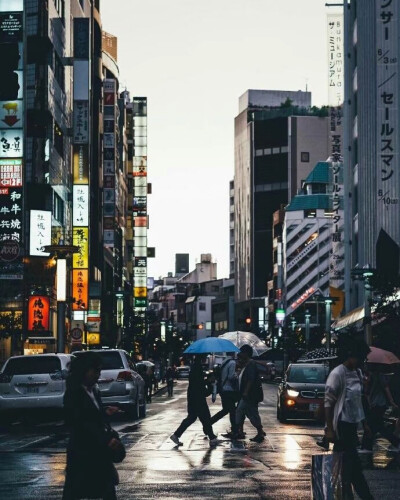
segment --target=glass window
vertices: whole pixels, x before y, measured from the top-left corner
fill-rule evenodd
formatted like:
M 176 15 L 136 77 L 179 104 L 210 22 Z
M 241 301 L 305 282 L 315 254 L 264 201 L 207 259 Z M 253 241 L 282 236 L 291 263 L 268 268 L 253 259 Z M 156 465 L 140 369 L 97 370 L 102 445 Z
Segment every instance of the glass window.
M 308 152 L 301 152 L 301 162 L 307 163 L 310 162 L 310 153 Z
M 53 357 L 28 357 L 10 359 L 5 368 L 3 373 L 10 375 L 21 375 L 54 373 L 61 370 L 61 363 L 59 358 L 55 356 Z
M 121 355 L 118 351 L 113 351 L 109 352 L 100 352 L 98 353 L 101 358 L 102 362 L 102 370 L 115 369 L 122 369 L 125 367 L 124 366 Z
M 327 371 L 325 367 L 320 365 L 313 366 L 291 365 L 287 379 L 288 382 L 301 383 L 325 383 L 327 375 Z
M 58 153 L 61 157 L 64 157 L 64 142 L 63 133 L 57 122 L 54 121 L 53 134 L 53 142 L 54 146 Z
M 200 302 L 199 305 L 199 310 L 202 311 L 206 311 L 206 303 Z

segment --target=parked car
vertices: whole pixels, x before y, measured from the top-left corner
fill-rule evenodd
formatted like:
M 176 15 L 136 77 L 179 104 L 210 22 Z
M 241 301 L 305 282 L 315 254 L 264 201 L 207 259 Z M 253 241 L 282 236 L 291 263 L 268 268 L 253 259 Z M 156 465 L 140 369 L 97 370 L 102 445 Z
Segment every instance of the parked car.
M 289 364 L 284 379 L 278 388 L 277 403 L 277 417 L 280 422 L 284 422 L 288 419 L 297 418 L 310 418 L 320 420 L 324 418 L 324 406 L 325 383 L 329 370 L 325 364 L 300 363 Z
M 178 366 L 176 370 L 177 375 L 177 379 L 187 379 L 189 378 L 190 368 L 189 366 Z
M 106 349 L 102 350 L 91 350 L 99 355 L 102 361 L 102 369 L 98 383 L 102 401 L 104 406 L 115 406 L 126 412 L 132 419 L 144 418 L 146 415 L 146 408 L 145 385 L 144 381 L 137 371 L 135 365 L 127 352 L 119 349 Z M 84 352 L 75 352 L 73 356 L 80 356 Z
M 11 357 L 6 362 L 0 374 L 0 411 L 4 413 L 10 411 L 18 411 L 36 409 L 61 409 L 63 405 L 63 400 L 66 387 L 66 379 L 72 355 L 66 354 L 37 354 L 39 355 L 19 356 Z

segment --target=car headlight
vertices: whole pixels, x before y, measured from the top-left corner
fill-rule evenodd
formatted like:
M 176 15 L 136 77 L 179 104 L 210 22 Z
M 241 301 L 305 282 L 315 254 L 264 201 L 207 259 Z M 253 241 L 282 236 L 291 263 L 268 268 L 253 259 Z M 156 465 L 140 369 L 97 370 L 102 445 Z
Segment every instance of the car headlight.
M 295 390 L 291 389 L 287 389 L 287 393 L 289 397 L 297 397 L 299 394 L 299 392 Z

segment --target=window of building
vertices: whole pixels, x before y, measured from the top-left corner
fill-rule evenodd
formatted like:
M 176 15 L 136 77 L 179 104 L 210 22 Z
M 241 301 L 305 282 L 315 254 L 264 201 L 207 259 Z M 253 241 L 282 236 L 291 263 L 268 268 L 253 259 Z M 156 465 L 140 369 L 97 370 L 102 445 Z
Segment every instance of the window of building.
M 310 209 L 312 210 L 305 210 L 304 213 L 304 217 L 309 218 L 315 218 L 316 216 L 316 210 L 314 209 Z
M 54 0 L 54 4 L 57 11 L 57 12 L 62 20 L 64 20 L 65 12 L 65 0 Z
M 61 59 L 55 51 L 54 56 L 54 75 L 61 89 L 64 90 L 65 86 L 65 82 L 64 67 L 62 63 Z
M 55 148 L 61 157 L 65 156 L 64 155 L 64 142 L 63 133 L 57 122 L 54 121 L 53 132 L 53 143 Z
M 53 197 L 53 216 L 59 223 L 63 224 L 64 222 L 64 203 L 62 199 L 58 194 L 54 192 Z
M 301 152 L 301 162 L 308 163 L 310 162 L 310 153 L 308 152 Z
M 206 311 L 206 303 L 202 302 L 200 302 L 199 305 L 199 310 L 202 311 Z

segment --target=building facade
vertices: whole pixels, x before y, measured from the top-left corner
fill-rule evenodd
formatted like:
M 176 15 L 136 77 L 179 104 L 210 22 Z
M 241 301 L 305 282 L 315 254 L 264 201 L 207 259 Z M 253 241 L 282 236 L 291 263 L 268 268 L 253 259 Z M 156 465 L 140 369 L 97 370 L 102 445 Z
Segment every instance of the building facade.
M 345 177 L 346 249 L 346 307 L 348 311 L 362 304 L 364 299 L 363 284 L 353 281 L 351 277 L 352 270 L 369 267 L 377 270 L 380 274 L 399 275 L 400 212 L 398 208 L 400 193 L 400 172 L 397 167 L 400 142 L 398 122 L 399 112 L 399 59 L 400 43 L 399 6 L 398 2 L 346 0 L 344 5 L 345 49 L 344 150 Z
M 238 305 L 267 295 L 267 284 L 273 275 L 273 213 L 287 203 L 297 191 L 315 163 L 322 158 L 326 159 L 329 155 L 327 110 L 311 109 L 311 96 L 310 92 L 270 91 L 248 90 L 239 100 L 239 114 L 235 119 L 235 166 L 234 189 L 234 214 L 235 300 Z M 239 310 L 238 317 L 244 316 Z

